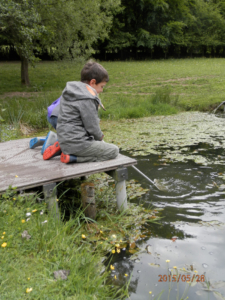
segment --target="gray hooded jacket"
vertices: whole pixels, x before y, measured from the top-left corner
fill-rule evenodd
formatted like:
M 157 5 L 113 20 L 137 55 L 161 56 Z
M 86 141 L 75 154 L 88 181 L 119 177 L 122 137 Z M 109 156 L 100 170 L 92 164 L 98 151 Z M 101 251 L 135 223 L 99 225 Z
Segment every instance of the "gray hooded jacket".
M 62 93 L 60 100 L 60 105 L 57 126 L 57 131 L 58 139 L 61 149 L 64 154 L 75 154 L 91 146 L 91 145 L 94 140 L 99 141 L 103 139 L 103 134 L 99 126 L 98 109 L 99 104 L 104 110 L 103 105 L 97 95 L 96 91 L 92 87 L 87 84 L 80 82 L 73 81 L 71 82 L 67 82 L 66 86 Z

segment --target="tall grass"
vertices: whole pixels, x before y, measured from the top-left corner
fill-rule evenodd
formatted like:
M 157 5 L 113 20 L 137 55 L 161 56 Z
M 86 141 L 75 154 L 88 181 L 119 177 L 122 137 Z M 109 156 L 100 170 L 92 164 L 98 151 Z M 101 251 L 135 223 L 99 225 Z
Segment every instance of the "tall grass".
M 46 211 L 46 206 L 44 202 L 37 203 L 37 197 L 33 195 L 24 196 L 16 193 L 14 189 L 10 189 L 0 196 L 0 226 L 1 230 L 0 257 L 1 264 L 0 281 L 0 292 L 2 300 L 27 299 L 38 299 L 42 300 L 46 299 L 74 299 L 78 300 L 91 299 L 122 299 L 126 294 L 124 291 L 113 288 L 105 283 L 108 273 L 103 271 L 102 258 L 106 253 L 99 249 L 94 249 L 91 243 L 85 241 L 81 236 L 81 230 L 85 219 L 81 210 L 77 209 L 75 216 L 64 222 L 58 220 Z M 69 274 L 67 280 L 55 279 L 54 272 L 60 270 L 69 270 Z M 26 229 L 29 238 L 23 238 L 22 235 Z
M 155 93 L 151 95 L 147 95 L 143 98 L 142 96 L 138 95 L 119 95 L 114 99 L 110 99 L 106 102 L 106 106 L 108 107 L 107 111 L 100 111 L 100 117 L 103 119 L 111 119 L 118 120 L 123 118 L 128 119 L 146 117 L 152 115 L 166 115 L 175 114 L 179 111 L 179 107 L 177 103 L 178 97 L 171 95 L 171 90 L 167 87 L 163 88 L 158 88 Z M 105 100 L 105 94 L 104 97 Z
M 225 81 L 225 61 L 222 59 L 186 59 L 172 60 L 161 60 L 138 62 L 102 62 L 103 66 L 108 70 L 110 79 L 102 94 L 100 96 L 107 111 L 101 113 L 101 118 L 106 119 L 136 118 L 154 115 L 160 115 L 173 114 L 183 110 L 194 110 L 209 111 L 224 100 L 225 96 L 224 79 Z M 42 62 L 37 64 L 35 68 L 30 68 L 29 75 L 30 73 L 31 86 L 28 88 L 20 86 L 20 62 L 14 63 L 0 63 L 0 102 L 3 108 L 7 108 L 8 112 L 6 122 L 12 122 L 12 118 L 10 119 L 9 114 L 13 112 L 13 119 L 21 119 L 21 122 L 26 123 L 38 129 L 47 127 L 46 114 L 46 110 L 47 106 L 60 96 L 64 88 L 67 81 L 79 80 L 82 66 L 67 62 Z
M 31 99 L 16 98 L 14 97 L 8 100 L 4 107 L 6 108 L 5 122 L 11 124 L 15 126 L 21 122 L 31 126 L 32 127 L 37 129 L 46 128 L 48 127 L 47 116 L 47 107 L 53 102 L 50 100 L 48 100 L 46 96 L 44 96 L 37 99 L 29 98 Z

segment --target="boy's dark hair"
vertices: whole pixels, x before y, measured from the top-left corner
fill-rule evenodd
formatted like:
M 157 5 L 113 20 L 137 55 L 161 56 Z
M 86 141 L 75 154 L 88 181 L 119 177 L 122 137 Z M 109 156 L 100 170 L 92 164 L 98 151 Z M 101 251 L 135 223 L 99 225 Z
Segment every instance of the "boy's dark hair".
M 97 84 L 101 82 L 108 82 L 109 80 L 108 72 L 107 72 L 103 66 L 98 63 L 94 62 L 91 61 L 86 63 L 81 72 L 81 82 L 88 83 L 93 79 L 95 79 Z

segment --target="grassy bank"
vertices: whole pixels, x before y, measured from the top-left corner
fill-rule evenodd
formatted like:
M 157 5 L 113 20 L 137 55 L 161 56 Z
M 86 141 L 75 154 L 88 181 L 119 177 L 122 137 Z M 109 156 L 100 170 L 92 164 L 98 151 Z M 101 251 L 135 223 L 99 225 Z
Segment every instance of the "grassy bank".
M 135 62 L 102 62 L 103 66 L 108 70 L 110 76 L 110 80 L 101 96 L 102 101 L 107 110 L 106 112 L 101 112 L 101 119 L 114 119 L 146 117 L 152 115 L 161 115 L 174 114 L 181 110 L 193 110 L 208 111 L 224 100 L 225 96 L 224 80 L 225 80 L 225 59 L 182 59 L 180 60 L 166 60 Z M 0 63 L 0 104 L 5 108 L 4 117 L 7 123 L 18 123 L 19 121 L 35 128 L 47 128 L 46 113 L 47 106 L 60 96 L 66 82 L 74 80 L 79 80 L 82 66 L 77 66 L 72 63 L 56 62 L 42 62 L 37 64 L 35 68 L 30 68 L 30 74 L 31 86 L 28 88 L 20 86 L 20 62 L 13 63 Z
M 128 297 L 127 289 L 131 274 L 120 274 L 114 273 L 112 278 L 110 273 L 114 269 L 112 260 L 117 256 L 122 255 L 126 252 L 132 254 L 139 251 L 135 241 L 140 240 L 150 234 L 143 225 L 147 222 L 156 222 L 158 210 L 150 210 L 130 203 L 128 211 L 121 213 L 117 211 L 114 190 L 110 178 L 105 175 L 101 177 L 92 176 L 89 180 L 95 182 L 96 187 L 100 184 L 101 188 L 96 188 L 97 217 L 95 223 L 88 223 L 80 206 L 79 180 L 72 180 L 61 183 L 58 187 L 58 201 L 61 212 L 61 217 L 60 221 L 47 210 L 45 201 L 41 199 L 41 194 L 34 191 L 28 194 L 18 194 L 14 188 L 0 195 L 0 226 L 1 230 L 0 257 L 1 264 L 0 285 L 1 300 L 28 299 L 58 299 L 62 300 L 66 299 L 81 300 L 87 299 L 116 300 Z M 129 198 L 134 198 L 143 194 L 147 191 L 132 181 L 127 186 Z M 67 271 L 65 279 L 57 278 L 55 273 L 61 270 Z

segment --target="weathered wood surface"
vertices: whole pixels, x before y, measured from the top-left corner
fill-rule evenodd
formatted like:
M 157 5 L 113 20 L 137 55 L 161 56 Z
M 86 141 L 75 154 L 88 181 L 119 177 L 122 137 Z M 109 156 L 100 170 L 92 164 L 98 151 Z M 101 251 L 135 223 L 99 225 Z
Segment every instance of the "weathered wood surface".
M 102 172 L 116 169 L 120 166 L 130 166 L 136 164 L 136 160 L 120 154 L 116 159 L 100 162 L 66 164 L 60 163 L 60 156 L 51 159 L 47 161 L 44 161 L 41 154 L 41 146 L 34 149 L 29 149 L 29 143 L 30 139 L 21 139 L 17 140 L 0 143 L 0 192 L 6 190 L 10 185 L 19 189 L 24 189 L 42 185 L 45 184 L 83 176 Z

